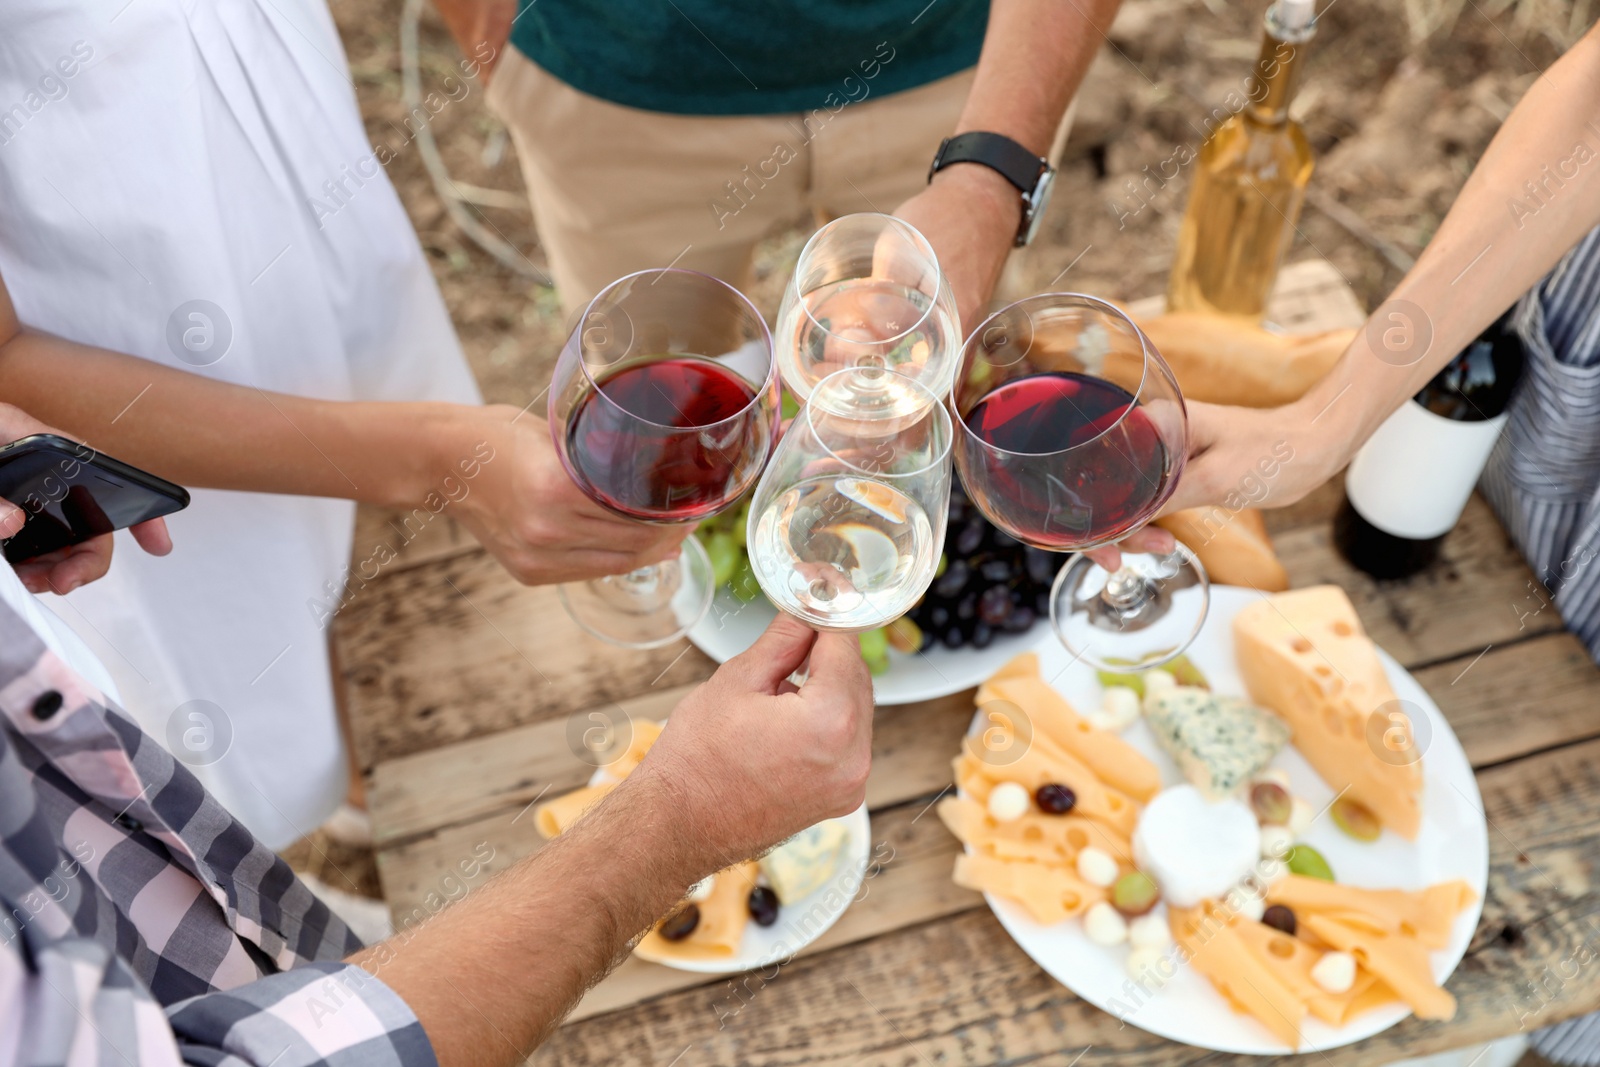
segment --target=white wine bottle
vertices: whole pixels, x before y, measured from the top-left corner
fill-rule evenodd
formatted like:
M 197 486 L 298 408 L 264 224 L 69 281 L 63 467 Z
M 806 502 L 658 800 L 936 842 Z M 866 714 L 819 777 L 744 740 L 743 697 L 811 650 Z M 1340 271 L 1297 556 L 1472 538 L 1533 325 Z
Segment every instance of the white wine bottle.
M 1506 420 L 1506 408 L 1525 361 L 1520 338 L 1508 328 L 1509 313 L 1487 328 L 1409 401 L 1401 406 L 1365 443 L 1347 469 L 1345 499 L 1333 523 L 1333 544 L 1351 564 L 1380 579 L 1408 577 L 1437 560 L 1444 537 L 1456 525 Z
M 1168 309 L 1175 311 L 1205 311 L 1259 322 L 1294 231 L 1315 162 L 1301 127 L 1288 114 L 1308 44 L 1315 32 L 1313 0 L 1278 0 L 1266 13 L 1260 53 L 1242 107 L 1212 131 L 1200 150 L 1194 180 L 1182 223 L 1168 288 Z

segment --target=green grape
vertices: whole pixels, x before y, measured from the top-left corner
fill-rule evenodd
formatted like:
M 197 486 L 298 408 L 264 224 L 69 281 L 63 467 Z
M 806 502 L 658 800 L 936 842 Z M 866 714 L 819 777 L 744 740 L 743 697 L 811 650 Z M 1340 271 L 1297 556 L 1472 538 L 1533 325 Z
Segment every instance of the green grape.
M 732 533 L 724 530 L 717 530 L 705 538 L 705 547 L 712 565 L 714 583 L 719 586 L 732 580 L 743 558 L 743 554 Z
M 729 583 L 730 588 L 735 597 L 744 602 L 750 602 L 762 595 L 761 590 L 747 558 L 741 558 L 735 574 Z

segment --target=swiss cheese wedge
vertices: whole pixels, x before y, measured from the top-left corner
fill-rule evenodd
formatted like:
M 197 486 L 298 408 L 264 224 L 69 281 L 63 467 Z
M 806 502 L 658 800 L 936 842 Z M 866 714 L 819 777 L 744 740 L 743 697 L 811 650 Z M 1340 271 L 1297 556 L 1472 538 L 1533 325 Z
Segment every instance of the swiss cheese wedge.
M 1252 700 L 1280 715 L 1291 727 L 1294 745 L 1330 786 L 1364 805 L 1386 826 L 1407 839 L 1415 839 L 1419 827 L 1422 769 L 1409 722 L 1388 682 L 1372 641 L 1367 637 L 1346 594 L 1331 584 L 1272 595 L 1240 611 L 1233 622 L 1238 664 Z

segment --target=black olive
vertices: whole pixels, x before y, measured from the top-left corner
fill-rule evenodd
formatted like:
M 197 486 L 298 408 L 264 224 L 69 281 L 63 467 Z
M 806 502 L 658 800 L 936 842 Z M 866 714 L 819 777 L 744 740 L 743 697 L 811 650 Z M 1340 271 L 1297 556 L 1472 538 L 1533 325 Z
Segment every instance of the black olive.
M 700 919 L 700 910 L 696 904 L 690 903 L 662 921 L 658 929 L 660 936 L 667 941 L 680 941 L 690 936 L 698 926 Z
M 1294 912 L 1287 906 L 1274 904 L 1266 908 L 1260 922 L 1293 937 L 1297 928 L 1297 921 Z
M 1041 811 L 1050 814 L 1066 814 L 1072 810 L 1076 802 L 1076 796 L 1073 790 L 1063 784 L 1047 783 L 1038 787 L 1034 798 Z
M 776 923 L 779 913 L 779 901 L 774 890 L 766 886 L 755 886 L 749 893 L 747 903 L 749 912 L 753 920 L 760 926 L 769 927 Z

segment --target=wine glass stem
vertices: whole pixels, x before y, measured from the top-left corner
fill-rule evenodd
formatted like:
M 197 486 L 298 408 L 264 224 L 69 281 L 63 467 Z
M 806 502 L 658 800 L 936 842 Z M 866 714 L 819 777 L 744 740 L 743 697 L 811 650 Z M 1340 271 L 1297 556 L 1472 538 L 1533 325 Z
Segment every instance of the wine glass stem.
M 1138 609 L 1151 595 L 1151 584 L 1140 574 L 1131 568 L 1124 566 L 1108 576 L 1101 597 L 1106 604 L 1120 614 L 1129 614 Z

